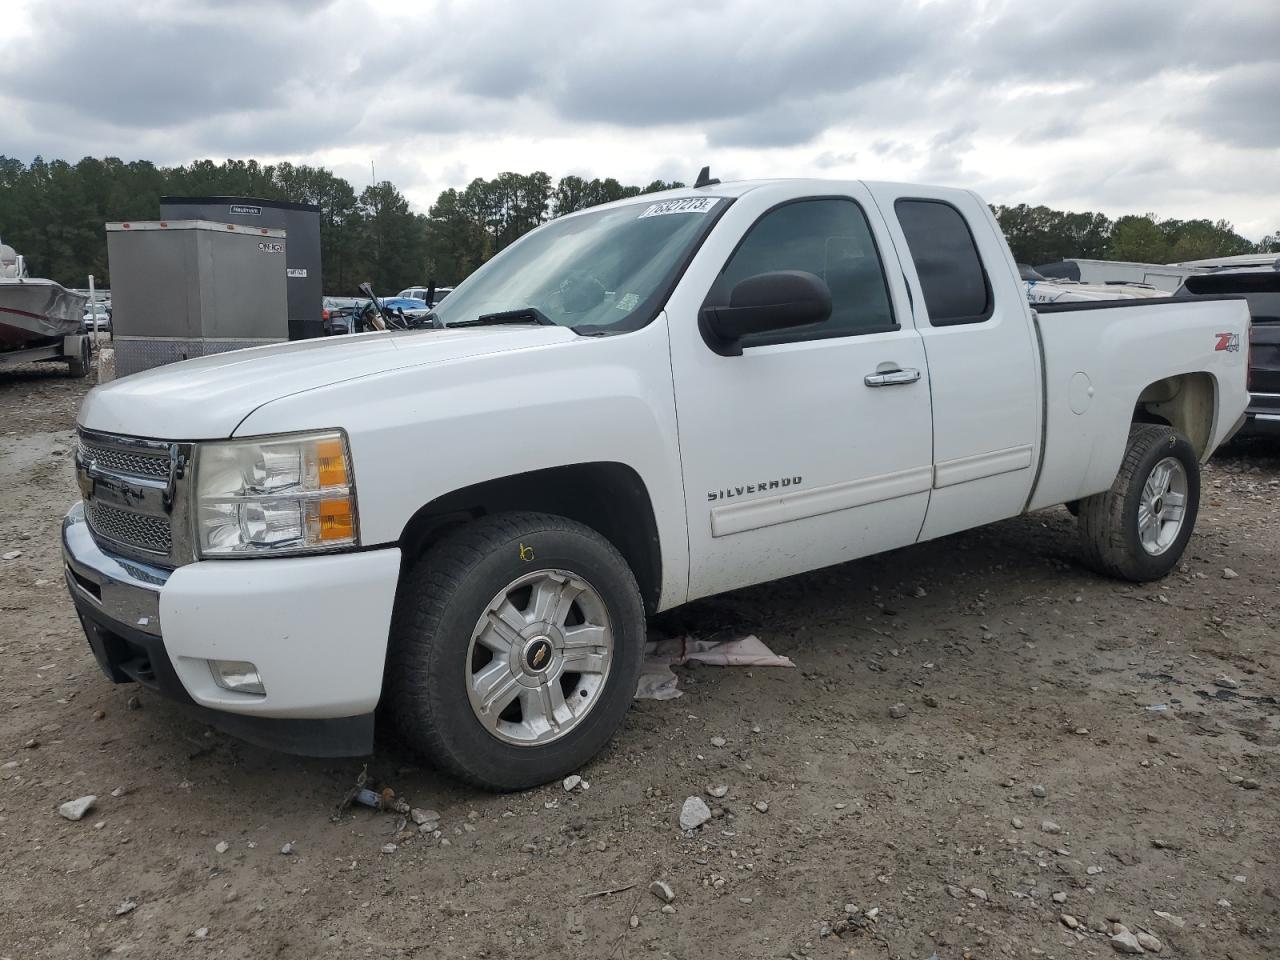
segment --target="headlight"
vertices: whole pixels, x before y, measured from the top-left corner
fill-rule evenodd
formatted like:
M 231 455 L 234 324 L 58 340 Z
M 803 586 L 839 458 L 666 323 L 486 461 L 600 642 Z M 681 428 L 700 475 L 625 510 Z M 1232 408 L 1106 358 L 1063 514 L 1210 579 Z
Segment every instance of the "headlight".
M 358 541 L 357 511 L 348 445 L 342 432 L 328 431 L 323 433 L 198 444 L 195 465 L 197 545 L 202 558 L 325 551 L 355 545 Z

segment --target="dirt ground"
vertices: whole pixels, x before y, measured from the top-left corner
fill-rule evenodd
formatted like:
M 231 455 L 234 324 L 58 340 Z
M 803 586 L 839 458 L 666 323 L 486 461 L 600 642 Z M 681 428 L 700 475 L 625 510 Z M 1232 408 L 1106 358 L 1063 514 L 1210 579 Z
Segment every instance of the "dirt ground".
M 301 760 L 247 746 L 210 730 L 148 692 L 109 683 L 96 667 L 64 591 L 58 547 L 59 520 L 76 494 L 69 457 L 74 415 L 87 384 L 50 367 L 0 374 L 0 554 L 21 553 L 0 563 L 0 958 L 167 957 L 776 957 L 937 958 L 1110 956 L 1108 917 L 1158 937 L 1164 957 L 1260 959 L 1280 951 L 1280 506 L 1280 444 L 1229 449 L 1207 466 L 1200 524 L 1178 574 L 1141 588 L 1099 578 L 1077 564 L 1074 521 L 1062 508 L 694 605 L 659 619 L 658 628 L 704 635 L 755 632 L 798 669 L 681 668 L 683 699 L 638 702 L 617 739 L 583 774 L 590 788 L 567 793 L 559 783 L 519 795 L 490 796 L 456 786 L 389 744 L 368 760 L 370 774 L 413 804 L 440 812 L 441 838 L 400 832 L 400 816 L 361 808 L 333 817 L 365 761 Z M 677 815 L 687 796 L 702 795 L 718 816 L 690 837 L 681 833 Z M 57 805 L 92 793 L 98 806 L 79 823 L 60 818 Z M 675 891 L 671 913 L 647 886 L 658 878 Z

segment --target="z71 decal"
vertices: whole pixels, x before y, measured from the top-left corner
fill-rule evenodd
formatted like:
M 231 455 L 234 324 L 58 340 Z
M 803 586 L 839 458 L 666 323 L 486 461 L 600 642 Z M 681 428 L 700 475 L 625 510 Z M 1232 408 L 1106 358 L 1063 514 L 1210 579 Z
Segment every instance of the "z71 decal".
M 1239 352 L 1240 346 L 1240 339 L 1238 333 L 1219 333 L 1215 335 L 1217 339 L 1215 347 L 1215 351 Z

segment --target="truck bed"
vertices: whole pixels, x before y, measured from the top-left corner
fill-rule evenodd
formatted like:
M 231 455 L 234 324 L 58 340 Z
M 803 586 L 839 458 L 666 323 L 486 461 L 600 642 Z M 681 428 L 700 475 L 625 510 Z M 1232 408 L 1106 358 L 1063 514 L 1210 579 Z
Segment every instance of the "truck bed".
M 1169 377 L 1199 373 L 1213 384 L 1205 436 L 1189 438 L 1204 459 L 1229 436 L 1243 413 L 1250 319 L 1247 304 L 1237 295 L 1190 300 L 1164 299 L 1040 304 L 1032 311 L 1044 361 L 1044 433 L 1040 468 L 1028 508 L 1036 509 L 1074 500 L 1108 489 L 1117 473 L 1126 447 L 1126 437 L 1140 398 Z M 1232 389 L 1220 389 L 1223 382 L 1232 384 Z M 1223 397 L 1232 398 L 1227 409 Z

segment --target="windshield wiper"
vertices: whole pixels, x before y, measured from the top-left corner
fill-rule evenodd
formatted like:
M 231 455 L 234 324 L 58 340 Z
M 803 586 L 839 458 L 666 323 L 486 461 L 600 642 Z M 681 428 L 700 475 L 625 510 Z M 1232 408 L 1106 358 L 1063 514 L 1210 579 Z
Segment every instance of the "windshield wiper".
M 480 315 L 474 319 L 445 324 L 446 327 L 452 328 L 507 324 L 533 323 L 542 326 L 551 326 L 557 324 L 537 308 L 530 306 L 520 308 Z

